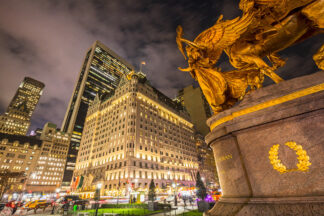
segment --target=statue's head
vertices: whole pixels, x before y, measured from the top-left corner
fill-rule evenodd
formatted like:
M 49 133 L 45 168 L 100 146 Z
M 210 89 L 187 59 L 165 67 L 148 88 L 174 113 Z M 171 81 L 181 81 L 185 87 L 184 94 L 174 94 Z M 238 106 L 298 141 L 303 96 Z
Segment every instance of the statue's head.
M 195 50 L 201 49 L 202 48 L 201 45 L 199 45 L 193 42 L 183 38 L 183 30 L 181 26 L 178 26 L 176 32 L 177 30 L 177 33 L 176 42 L 180 51 L 183 55 L 186 60 L 188 55 L 189 58 L 190 53 L 195 53 Z M 183 47 L 183 43 L 185 43 L 187 45 L 186 47 L 187 57 L 185 54 Z
M 190 46 L 186 46 L 186 51 L 188 58 L 188 62 L 189 64 L 192 63 L 196 62 L 199 58 L 200 54 L 199 50 L 195 47 Z
M 194 68 L 200 67 L 203 66 L 207 66 L 208 58 L 205 58 L 205 52 L 206 48 L 202 45 L 193 42 L 186 39 L 182 38 L 183 34 L 182 26 L 178 26 L 177 29 L 177 35 L 176 40 L 178 47 L 180 51 L 183 55 L 186 60 L 188 59 L 189 68 L 179 68 L 179 70 L 193 73 L 194 75 Z M 186 45 L 185 50 L 183 48 L 183 43 L 187 44 Z

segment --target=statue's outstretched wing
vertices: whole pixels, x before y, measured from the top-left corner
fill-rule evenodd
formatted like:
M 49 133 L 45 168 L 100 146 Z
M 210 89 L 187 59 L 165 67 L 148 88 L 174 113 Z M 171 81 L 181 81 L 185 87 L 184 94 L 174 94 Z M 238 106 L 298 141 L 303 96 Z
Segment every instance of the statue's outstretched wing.
M 198 35 L 194 41 L 195 44 L 199 44 L 207 49 L 209 54 L 216 53 L 218 54 L 213 58 L 217 61 L 222 51 L 226 48 L 233 44 L 248 28 L 253 18 L 253 14 L 249 13 L 250 14 L 243 14 L 242 18 L 238 17 L 232 20 L 228 20 L 224 21 L 221 21 L 222 15 L 215 25 Z
M 176 32 L 177 32 L 176 42 L 179 49 L 183 56 L 184 56 L 185 60 L 187 59 L 186 55 L 185 55 L 181 39 L 183 35 L 183 30 L 181 26 L 179 26 L 181 25 L 177 26 Z
M 264 16 L 273 16 L 273 18 L 277 20 L 277 21 L 284 17 L 291 11 L 296 8 L 304 6 L 314 1 L 315 0 L 241 0 L 239 4 L 239 8 L 244 12 L 242 13 L 248 13 L 252 11 L 256 11 L 259 17 Z
M 254 1 L 256 4 L 261 5 L 268 7 L 282 7 L 282 5 L 291 5 L 290 7 L 296 8 L 297 7 L 303 6 L 309 3 L 315 1 L 313 0 L 279 0 L 281 1 L 275 0 L 251 0 Z M 241 0 L 240 4 L 243 1 L 252 1 L 250 0 Z

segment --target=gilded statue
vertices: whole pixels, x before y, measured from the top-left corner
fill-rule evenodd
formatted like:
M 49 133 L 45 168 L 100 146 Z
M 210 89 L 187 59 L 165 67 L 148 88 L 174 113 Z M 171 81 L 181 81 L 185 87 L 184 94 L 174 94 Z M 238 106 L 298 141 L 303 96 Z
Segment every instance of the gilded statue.
M 264 75 L 269 76 L 276 84 L 284 80 L 274 72 L 286 63 L 277 53 L 301 41 L 317 34 L 323 33 L 324 21 L 324 0 L 240 0 L 239 7 L 242 11 L 242 16 L 231 20 L 223 20 L 222 14 L 214 25 L 201 33 L 192 41 L 183 38 L 183 30 L 181 26 L 177 26 L 177 35 L 176 40 L 178 47 L 186 60 L 188 58 L 188 68 L 178 68 L 182 71 L 189 72 L 193 78 L 197 80 L 207 100 L 215 114 L 229 108 L 244 97 L 249 92 L 261 87 L 264 79 Z M 223 72 L 216 65 L 223 51 L 229 56 L 229 61 L 236 70 Z M 313 58 L 319 68 L 323 69 L 323 57 L 324 49 L 322 46 Z M 263 60 L 266 58 L 272 63 L 269 65 Z M 182 43 L 186 44 L 185 51 Z

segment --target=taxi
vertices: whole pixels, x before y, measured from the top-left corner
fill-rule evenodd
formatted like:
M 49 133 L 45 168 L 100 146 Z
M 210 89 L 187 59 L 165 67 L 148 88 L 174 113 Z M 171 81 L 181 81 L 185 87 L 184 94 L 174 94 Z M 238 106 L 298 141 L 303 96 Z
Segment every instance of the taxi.
M 45 208 L 49 205 L 51 204 L 49 203 L 45 200 L 34 200 L 36 201 L 31 201 L 26 203 L 24 207 L 28 209 L 34 209 Z

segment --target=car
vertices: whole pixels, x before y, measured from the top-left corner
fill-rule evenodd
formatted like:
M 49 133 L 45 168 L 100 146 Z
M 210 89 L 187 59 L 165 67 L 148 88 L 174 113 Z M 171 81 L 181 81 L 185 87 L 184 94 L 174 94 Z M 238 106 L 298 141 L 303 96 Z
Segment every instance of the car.
M 6 204 L 7 203 L 0 203 L 0 211 L 3 210 Z
M 25 208 L 28 210 L 33 210 L 31 209 L 35 210 L 35 213 L 37 209 L 44 209 L 50 205 L 52 204 L 46 200 L 34 200 L 36 201 L 31 201 L 26 203 L 24 207 Z
M 88 201 L 86 200 L 84 200 L 75 195 L 69 195 L 62 197 L 57 200 L 56 199 L 56 204 L 63 204 L 68 203 L 72 205 L 72 204 L 75 205 L 83 205 L 88 204 Z
M 68 196 L 61 197 L 57 200 L 56 201 L 54 205 L 55 205 L 56 211 L 60 212 L 71 207 L 72 206 L 76 205 L 80 207 L 78 208 L 85 209 L 85 205 L 89 204 L 89 202 L 88 200 L 84 200 L 75 195 L 66 195 Z
M 36 201 L 31 201 L 26 203 L 24 207 L 30 209 L 31 209 L 35 208 L 38 203 L 41 204 L 41 203 L 45 203 L 47 201 L 43 200 L 34 200 Z

